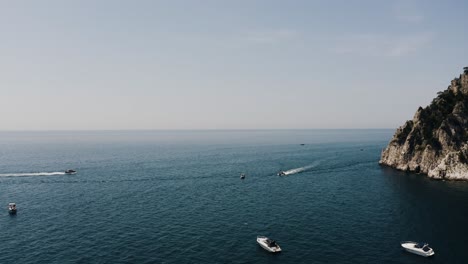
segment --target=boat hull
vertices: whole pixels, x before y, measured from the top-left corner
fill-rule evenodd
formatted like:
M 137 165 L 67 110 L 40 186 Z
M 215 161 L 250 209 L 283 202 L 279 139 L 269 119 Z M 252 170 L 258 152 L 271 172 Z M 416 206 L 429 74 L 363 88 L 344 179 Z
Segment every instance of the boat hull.
M 272 253 L 276 253 L 281 252 L 281 248 L 279 246 L 275 247 L 269 247 L 266 242 L 266 239 L 268 238 L 257 238 L 257 243 L 264 249 Z
M 401 244 L 402 248 L 406 250 L 407 252 L 411 253 L 425 257 L 429 257 L 434 255 L 435 253 L 432 248 L 428 251 L 425 251 L 420 248 L 416 248 L 415 245 L 418 243 L 416 242 L 408 241 L 406 242 L 402 242 Z
M 412 249 L 407 249 L 405 248 L 406 251 L 411 253 L 426 257 L 429 257 L 435 254 L 434 253 L 432 250 L 430 253 L 426 253 L 418 251 L 410 250 Z

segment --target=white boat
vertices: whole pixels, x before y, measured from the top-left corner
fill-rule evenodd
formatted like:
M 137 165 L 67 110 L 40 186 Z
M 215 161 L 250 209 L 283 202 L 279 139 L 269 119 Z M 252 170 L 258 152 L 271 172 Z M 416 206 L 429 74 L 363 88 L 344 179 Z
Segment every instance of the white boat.
M 426 257 L 428 257 L 434 255 L 435 253 L 432 248 L 431 249 L 427 243 L 421 243 L 410 241 L 403 241 L 402 243 L 401 241 L 401 246 L 407 251 L 411 253 L 412 253 Z
M 16 204 L 14 203 L 9 203 L 8 207 L 9 211 L 9 213 L 14 214 L 17 212 Z
M 264 236 L 257 236 L 257 242 L 261 247 L 270 252 L 274 252 L 273 253 L 277 252 L 281 252 L 281 248 L 280 247 L 276 242 L 276 241 L 270 239 Z
M 240 179 L 245 179 L 246 176 L 243 172 L 240 176 Z
M 279 176 L 286 176 L 286 175 L 285 171 L 280 171 L 280 172 L 276 174 Z
M 65 171 L 65 174 L 76 174 L 76 171 L 71 169 L 69 169 Z

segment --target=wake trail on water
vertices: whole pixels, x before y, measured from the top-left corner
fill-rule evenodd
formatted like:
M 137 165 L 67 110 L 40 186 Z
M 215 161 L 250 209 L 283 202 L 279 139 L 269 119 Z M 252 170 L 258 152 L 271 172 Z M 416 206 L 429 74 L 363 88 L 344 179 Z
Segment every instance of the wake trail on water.
M 34 176 L 47 176 L 60 175 L 64 175 L 67 173 L 63 172 L 38 172 L 36 173 L 10 173 L 0 174 L 0 177 L 17 177 Z
M 291 175 L 296 174 L 307 171 L 319 165 L 320 163 L 321 162 L 317 161 L 313 163 L 313 164 L 297 168 L 292 169 L 285 171 L 284 170 L 285 175 Z

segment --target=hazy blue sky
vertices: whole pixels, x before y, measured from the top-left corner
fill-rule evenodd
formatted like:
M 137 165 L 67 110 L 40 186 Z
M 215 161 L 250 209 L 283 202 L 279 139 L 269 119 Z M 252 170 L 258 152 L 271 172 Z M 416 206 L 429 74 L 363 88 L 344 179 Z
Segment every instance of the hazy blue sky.
M 0 130 L 99 129 L 226 129 L 279 128 L 395 128 L 412 117 L 418 106 L 424 106 L 468 65 L 468 1 L 379 0 L 267 1 L 207 1 L 130 1 L 102 0 L 12 1 L 1 1 L 0 14 Z

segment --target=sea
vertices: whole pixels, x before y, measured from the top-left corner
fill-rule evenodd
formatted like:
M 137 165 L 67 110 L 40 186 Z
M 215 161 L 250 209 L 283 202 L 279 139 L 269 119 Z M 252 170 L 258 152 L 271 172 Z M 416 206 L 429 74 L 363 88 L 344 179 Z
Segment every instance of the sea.
M 395 132 L 391 129 L 376 130 L 235 130 L 159 131 L 74 131 L 0 132 L 0 263 L 283 263 L 468 263 L 468 182 L 431 180 L 423 175 L 401 172 L 378 164 L 380 154 Z M 399 243 L 406 240 L 426 242 L 436 251 L 434 257 L 426 258 L 405 252 Z M 255 242 L 258 235 L 275 239 L 283 251 L 277 255 L 267 252 Z M 10 215 L 7 208 L 9 202 L 16 202 L 18 210 L 16 215 Z M 65 175 L 65 169 L 77 169 L 76 175 Z M 277 176 L 278 171 L 286 171 L 286 176 Z M 240 179 L 240 173 L 246 173 L 246 179 Z

